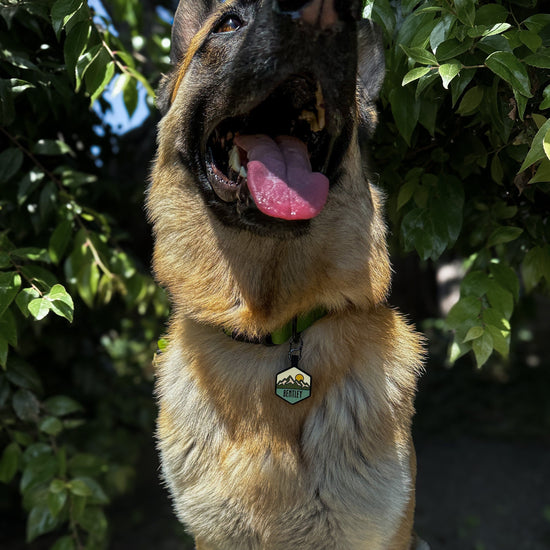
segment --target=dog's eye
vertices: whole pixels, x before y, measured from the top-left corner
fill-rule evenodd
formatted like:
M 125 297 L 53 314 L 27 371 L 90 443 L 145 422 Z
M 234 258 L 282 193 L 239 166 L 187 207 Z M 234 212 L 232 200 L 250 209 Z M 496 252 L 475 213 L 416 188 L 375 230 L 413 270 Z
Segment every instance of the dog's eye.
M 225 33 L 234 32 L 241 28 L 242 22 L 237 16 L 232 15 L 224 19 L 220 25 L 216 28 L 215 33 Z

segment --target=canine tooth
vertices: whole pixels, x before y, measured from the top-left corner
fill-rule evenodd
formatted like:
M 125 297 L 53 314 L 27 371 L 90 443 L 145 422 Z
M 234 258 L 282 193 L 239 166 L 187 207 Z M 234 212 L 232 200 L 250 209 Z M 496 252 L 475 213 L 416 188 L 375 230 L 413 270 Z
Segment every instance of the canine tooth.
M 319 124 L 317 117 L 312 111 L 303 110 L 301 114 L 299 115 L 299 119 L 304 120 L 309 124 L 313 132 L 317 132 L 322 129 Z M 323 128 L 324 126 L 324 115 L 323 117 Z
M 247 171 L 245 167 L 243 166 L 241 166 L 239 173 L 240 176 L 244 178 L 248 177 L 247 176 Z
M 239 173 L 242 167 L 241 168 L 240 156 L 239 151 L 237 145 L 234 145 L 230 152 L 229 157 L 229 165 L 235 172 Z

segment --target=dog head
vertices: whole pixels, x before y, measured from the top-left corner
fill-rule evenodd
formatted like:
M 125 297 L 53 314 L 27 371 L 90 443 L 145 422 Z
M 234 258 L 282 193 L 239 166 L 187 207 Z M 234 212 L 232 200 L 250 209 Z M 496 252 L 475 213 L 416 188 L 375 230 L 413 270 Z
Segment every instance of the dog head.
M 384 66 L 379 34 L 371 22 L 360 19 L 361 0 L 181 0 L 174 20 L 171 55 L 174 68 L 161 84 L 157 101 L 163 115 L 159 128 L 158 147 L 147 204 L 156 239 L 154 265 L 157 280 L 167 288 L 177 309 L 201 322 L 225 326 L 252 335 L 278 328 L 295 315 L 321 305 L 330 310 L 381 302 L 386 296 L 390 275 L 379 194 L 369 183 L 369 173 L 361 149 L 377 123 L 374 106 L 383 78 Z
M 360 20 L 360 0 L 255 0 L 181 0 L 173 24 L 171 58 L 175 69 L 161 82 L 158 105 L 165 116 L 176 120 L 172 139 L 181 163 L 192 172 L 195 184 L 212 211 L 225 223 L 269 235 L 308 230 L 308 220 L 320 213 L 332 188 L 337 185 L 341 176 L 341 164 L 358 122 L 370 132 L 374 126 L 372 102 L 376 99 L 383 77 L 383 58 L 378 34 L 370 21 Z

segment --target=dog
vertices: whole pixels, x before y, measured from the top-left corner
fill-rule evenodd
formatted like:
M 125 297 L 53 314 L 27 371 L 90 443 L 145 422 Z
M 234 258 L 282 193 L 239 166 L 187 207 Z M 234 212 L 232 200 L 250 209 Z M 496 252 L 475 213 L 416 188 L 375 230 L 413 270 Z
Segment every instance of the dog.
M 406 550 L 423 547 L 413 532 L 416 461 L 411 435 L 414 394 L 422 366 L 423 338 L 386 302 L 391 275 L 380 191 L 373 185 L 366 146 L 377 122 L 375 104 L 385 72 L 380 34 L 372 22 L 361 19 L 360 0 L 181 0 L 173 23 L 171 57 L 174 70 L 161 81 L 157 100 L 162 116 L 146 207 L 155 238 L 153 268 L 157 281 L 168 290 L 172 306 L 166 347 L 157 360 L 156 391 L 160 405 L 157 432 L 163 474 L 178 516 L 201 550 Z

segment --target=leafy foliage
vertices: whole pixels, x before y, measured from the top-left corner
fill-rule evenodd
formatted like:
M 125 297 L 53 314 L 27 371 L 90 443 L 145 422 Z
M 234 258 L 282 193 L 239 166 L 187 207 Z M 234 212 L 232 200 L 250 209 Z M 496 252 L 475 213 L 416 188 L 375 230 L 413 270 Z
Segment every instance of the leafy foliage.
M 383 120 L 376 138 L 375 156 L 383 185 L 390 191 L 391 216 L 399 232 L 400 245 L 407 251 L 416 251 L 422 260 L 440 261 L 462 257 L 469 272 L 462 282 L 460 300 L 450 311 L 446 325 L 455 334 L 450 350 L 451 362 L 473 349 L 478 366 L 483 365 L 494 351 L 506 358 L 509 353 L 514 309 L 527 292 L 548 291 L 550 283 L 550 122 L 545 115 L 550 105 L 550 15 L 536 12 L 536 2 L 514 1 L 506 5 L 472 0 L 404 0 L 395 7 L 387 0 L 368 0 L 365 12 L 382 26 L 386 48 L 387 76 L 382 95 Z
M 124 166 L 123 142 L 104 127 L 89 106 L 95 102 L 104 110 L 108 107 L 102 92 L 115 80 L 115 92 L 122 93 L 128 113 L 135 111 L 140 85 L 153 97 L 150 81 L 157 80 L 166 60 L 167 48 L 144 36 L 141 3 L 117 1 L 104 4 L 113 13 L 131 9 L 134 18 L 125 33 L 115 30 L 107 16 L 99 17 L 83 0 L 35 0 L 31 2 L 0 1 L 0 447 L 0 482 L 12 486 L 18 478 L 23 507 L 27 514 L 26 542 L 53 531 L 61 533 L 52 549 L 104 548 L 108 536 L 105 509 L 113 497 L 128 490 L 133 480 L 133 466 L 144 437 L 150 438 L 153 414 L 148 371 L 166 311 L 166 300 L 148 273 L 147 243 L 131 234 L 141 216 L 144 178 L 124 180 L 124 172 L 111 172 L 109 162 L 116 158 Z M 168 25 L 155 16 L 156 25 L 148 30 L 166 34 Z

